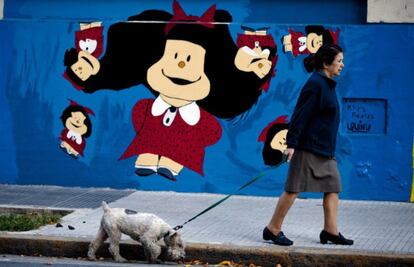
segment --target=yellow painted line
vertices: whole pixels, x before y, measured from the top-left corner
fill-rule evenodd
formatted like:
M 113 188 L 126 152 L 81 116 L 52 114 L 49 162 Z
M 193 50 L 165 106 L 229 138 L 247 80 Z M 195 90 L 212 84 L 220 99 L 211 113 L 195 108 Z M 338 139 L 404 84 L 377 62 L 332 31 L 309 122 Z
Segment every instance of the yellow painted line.
M 414 143 L 413 141 L 412 152 L 412 166 L 413 170 L 412 181 L 411 199 L 409 200 L 412 202 L 414 202 Z

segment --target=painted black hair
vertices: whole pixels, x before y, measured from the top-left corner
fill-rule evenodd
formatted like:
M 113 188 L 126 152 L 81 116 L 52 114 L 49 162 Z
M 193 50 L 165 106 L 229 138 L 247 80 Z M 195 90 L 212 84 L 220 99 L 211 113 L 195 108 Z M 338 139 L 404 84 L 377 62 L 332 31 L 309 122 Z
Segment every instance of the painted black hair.
M 83 88 L 84 82 L 72 71 L 71 66 L 77 62 L 78 60 L 78 53 L 76 49 L 74 48 L 70 48 L 72 49 L 66 50 L 64 57 L 64 66 L 66 67 L 65 74 L 71 81 L 73 83 Z
M 146 80 L 146 76 L 148 68 L 160 59 L 163 54 L 166 40 L 164 30 L 166 23 L 162 23 L 170 20 L 172 16 L 170 13 L 157 10 L 148 10 L 136 15 L 129 17 L 127 22 L 119 22 L 112 25 L 108 29 L 105 53 L 100 60 L 100 69 L 98 73 L 90 77 L 84 82 L 83 91 L 87 93 L 92 93 L 98 90 L 106 89 L 115 90 L 122 90 L 137 85 L 142 84 L 149 88 Z M 156 21 L 156 23 L 147 23 L 149 21 Z M 157 93 L 150 89 L 153 94 Z M 147 21 L 141 24 L 140 21 Z
M 147 82 L 146 77 L 148 68 L 160 59 L 163 54 L 167 38 L 191 41 L 204 47 L 206 51 L 204 70 L 210 82 L 211 87 L 209 95 L 204 99 L 197 102 L 201 107 L 217 117 L 230 119 L 250 109 L 257 101 L 261 93 L 260 87 L 263 81 L 252 72 L 243 72 L 237 69 L 234 63 L 234 59 L 238 49 L 231 36 L 227 23 L 232 21 L 231 15 L 226 10 L 215 10 L 214 22 L 225 22 L 219 24 L 215 24 L 213 29 L 194 23 L 177 23 L 166 35 L 165 26 L 172 17 L 170 13 L 158 10 L 147 10 L 135 16 L 130 17 L 128 22 L 122 22 L 111 25 L 108 31 L 107 44 L 105 54 L 100 60 L 100 71 L 84 82 L 84 92 L 90 93 L 103 89 L 121 90 L 136 85 L 143 84 L 155 95 L 159 94 L 151 89 Z M 136 23 L 132 21 L 157 21 L 157 23 Z
M 173 39 L 186 40 L 200 45 L 206 50 L 204 70 L 211 84 L 209 95 L 204 99 L 197 101 L 198 105 L 217 117 L 230 119 L 248 110 L 257 100 L 261 93 L 259 89 L 261 80 L 253 73 L 240 72 L 235 66 L 234 61 L 238 48 L 232 38 L 227 23 L 232 21 L 231 15 L 226 10 L 216 10 L 214 20 L 216 22 L 222 22 L 219 24 L 215 24 L 214 28 L 210 29 L 198 24 L 178 24 L 173 27 L 167 36 L 167 39 Z M 251 82 L 256 80 L 256 84 Z
M 315 33 L 318 35 L 322 35 L 322 38 L 323 44 L 333 44 L 334 42 L 333 36 L 329 30 L 320 25 L 309 25 L 305 27 L 306 36 L 307 35 L 311 33 Z
M 87 128 L 87 129 L 86 133 L 82 136 L 85 138 L 88 138 L 92 133 L 92 124 L 89 116 L 85 109 L 81 106 L 77 105 L 70 105 L 63 111 L 61 116 L 60 118 L 62 122 L 64 127 L 66 127 L 66 125 L 65 124 L 67 119 L 72 116 L 71 112 L 81 112 L 85 117 L 84 125 L 85 124 Z
M 277 150 L 272 148 L 271 146 L 271 142 L 274 136 L 279 132 L 283 130 L 287 130 L 289 128 L 289 124 L 287 123 L 276 123 L 268 130 L 264 144 L 264 146 L 262 152 L 262 156 L 265 164 L 269 166 L 275 166 L 282 162 L 283 158 L 283 151 Z
M 343 51 L 341 47 L 335 44 L 323 44 L 318 50 L 315 54 L 310 55 L 304 59 L 304 65 L 307 72 L 309 72 L 321 70 L 324 68 L 324 63 L 328 65 L 332 63 L 335 59 L 336 55 Z

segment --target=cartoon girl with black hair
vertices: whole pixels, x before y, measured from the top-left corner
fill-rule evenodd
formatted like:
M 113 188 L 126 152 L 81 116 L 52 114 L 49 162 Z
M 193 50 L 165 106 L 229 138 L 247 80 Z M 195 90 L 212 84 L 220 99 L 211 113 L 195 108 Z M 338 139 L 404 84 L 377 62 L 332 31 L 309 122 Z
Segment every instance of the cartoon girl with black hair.
M 240 49 L 239 49 L 235 59 L 235 65 L 240 71 L 253 72 L 264 81 L 260 88 L 266 92 L 269 88 L 271 79 L 275 74 L 275 68 L 278 58 L 276 54 L 277 48 L 272 35 L 268 34 L 267 31 L 270 27 L 263 27 L 255 29 L 242 25 L 241 27 L 244 31 L 244 33 L 237 36 L 237 44 Z
M 106 52 L 100 61 L 101 69 L 97 74 L 82 82 L 83 91 L 90 93 L 102 89 L 120 90 L 134 85 L 143 84 L 155 95 L 157 99 L 144 99 L 137 102 L 132 110 L 132 119 L 136 135 L 132 142 L 121 157 L 123 159 L 136 155 L 135 174 L 142 176 L 157 174 L 174 181 L 184 166 L 202 175 L 202 169 L 206 147 L 215 143 L 221 138 L 221 126 L 215 117 L 230 119 L 246 111 L 255 104 L 261 94 L 262 79 L 252 72 L 239 71 L 234 62 L 238 49 L 231 36 L 227 24 L 232 20 L 230 14 L 224 10 L 217 10 L 214 4 L 200 17 L 187 15 L 176 0 L 173 6 L 174 14 L 157 10 L 148 10 L 127 20 L 132 21 L 165 21 L 165 23 L 138 23 L 122 22 L 114 24 L 109 28 Z
M 100 65 L 98 59 L 103 51 L 103 45 L 104 43 L 102 22 L 93 22 L 91 23 L 80 23 L 80 30 L 75 32 L 75 47 L 65 52 L 64 64 L 66 68 L 64 75 L 65 79 L 71 82 L 74 87 L 79 90 L 84 89 L 80 84 L 91 76 L 96 74 L 100 70 Z
M 309 25 L 305 27 L 305 35 L 301 32 L 296 32 L 292 29 L 288 29 L 289 34 L 284 36 L 283 38 L 284 52 L 292 52 L 295 57 L 301 54 L 313 54 L 324 44 L 337 44 L 339 33 L 339 28 L 335 31 L 327 29 L 320 25 Z
M 271 166 L 275 166 L 281 163 L 283 160 L 284 151 L 287 149 L 286 138 L 289 126 L 287 119 L 287 114 L 279 117 L 274 121 L 268 124 L 262 131 L 258 139 L 259 142 L 264 142 L 264 146 L 262 152 L 263 159 L 265 164 Z
M 60 141 L 61 139 L 60 147 L 66 151 L 70 155 L 76 158 L 80 155 L 83 156 L 86 143 L 85 139 L 89 137 L 92 133 L 92 126 L 89 114 L 94 116 L 94 112 L 88 108 L 77 104 L 74 100 L 70 100 L 70 105 L 62 112 L 61 119 L 62 123 L 65 128 L 62 131 L 60 135 Z

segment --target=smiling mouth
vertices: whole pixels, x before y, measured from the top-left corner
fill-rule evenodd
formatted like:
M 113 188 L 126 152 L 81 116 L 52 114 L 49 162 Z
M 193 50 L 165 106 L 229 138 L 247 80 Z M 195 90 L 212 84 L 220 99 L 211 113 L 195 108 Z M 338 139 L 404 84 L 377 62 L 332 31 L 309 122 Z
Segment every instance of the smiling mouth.
M 76 125 L 71 122 L 69 123 L 76 128 L 80 128 L 81 126 L 82 125 L 78 126 Z
M 170 77 L 165 74 L 163 69 L 161 70 L 163 75 L 170 80 L 175 84 L 182 85 L 186 85 L 194 83 L 200 80 L 201 78 L 201 76 L 197 79 L 194 81 L 187 80 L 185 79 Z
M 82 56 L 81 59 L 85 60 L 92 68 L 93 70 L 94 67 L 92 63 L 89 59 L 84 56 Z
M 311 43 L 312 45 L 312 47 L 316 47 L 314 41 L 315 43 L 315 39 L 313 39 Z

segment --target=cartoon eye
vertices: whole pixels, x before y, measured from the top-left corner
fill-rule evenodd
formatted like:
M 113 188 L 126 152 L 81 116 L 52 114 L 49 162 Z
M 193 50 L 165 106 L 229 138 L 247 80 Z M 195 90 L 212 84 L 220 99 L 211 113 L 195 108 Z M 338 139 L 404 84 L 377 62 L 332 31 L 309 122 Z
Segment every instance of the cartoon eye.
M 177 59 L 178 54 L 176 52 L 174 58 L 175 59 Z
M 188 63 L 191 59 L 191 55 L 188 55 L 187 59 L 186 60 Z
M 80 40 L 79 42 L 79 46 L 81 50 L 86 51 L 84 52 L 92 53 L 96 50 L 97 46 L 97 41 L 95 40 L 89 39 L 84 40 Z

